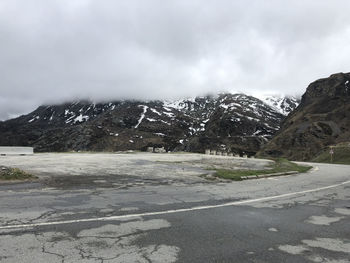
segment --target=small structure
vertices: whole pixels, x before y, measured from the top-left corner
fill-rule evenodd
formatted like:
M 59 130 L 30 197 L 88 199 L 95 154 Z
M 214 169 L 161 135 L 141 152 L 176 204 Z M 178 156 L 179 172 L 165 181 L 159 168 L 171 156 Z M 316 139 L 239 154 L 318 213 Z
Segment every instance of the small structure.
M 212 155 L 216 155 L 216 150 L 211 150 L 210 154 Z
M 247 158 L 248 157 L 245 153 L 243 156 L 243 158 Z
M 227 152 L 222 152 L 222 153 L 223 156 L 227 156 L 228 155 Z
M 0 146 L 0 155 L 32 155 L 34 152 L 33 147 L 27 147 L 9 146 Z
M 149 152 L 153 153 L 154 149 L 154 147 L 147 147 L 146 151 Z
M 206 149 L 205 152 L 206 155 L 210 155 L 211 152 L 210 149 Z
M 157 153 L 166 153 L 166 151 L 164 147 L 159 147 L 161 148 L 154 148 L 154 152 Z
M 228 153 L 228 156 L 232 157 L 233 155 L 233 153 Z
M 217 151 L 216 154 L 217 155 L 221 156 L 222 154 L 222 152 L 221 151 Z
M 235 154 L 234 157 L 240 157 L 240 155 L 239 154 Z

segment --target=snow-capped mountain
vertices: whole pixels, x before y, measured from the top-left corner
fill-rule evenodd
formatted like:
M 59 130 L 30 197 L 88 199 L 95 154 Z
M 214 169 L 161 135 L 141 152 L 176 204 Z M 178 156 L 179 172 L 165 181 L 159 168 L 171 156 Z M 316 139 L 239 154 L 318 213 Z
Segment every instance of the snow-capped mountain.
M 31 113 L 17 118 L 0 123 L 0 145 L 33 145 L 37 151 L 57 151 L 80 150 L 114 151 L 131 149 L 142 150 L 149 146 L 163 146 L 168 150 L 203 151 L 206 147 L 217 148 L 224 148 L 232 151 L 253 153 L 278 130 L 279 126 L 285 115 L 297 106 L 298 100 L 289 98 L 276 98 L 270 97 L 263 100 L 243 94 L 221 94 L 214 96 L 205 96 L 173 101 L 114 101 L 102 103 L 94 103 L 87 101 L 80 101 L 55 105 L 41 106 Z
M 273 95 L 266 95 L 264 96 L 259 96 L 258 98 L 268 105 L 275 109 L 277 111 L 286 116 L 299 105 L 300 101 L 298 98 L 290 96 L 286 96 L 278 95 L 279 96 Z

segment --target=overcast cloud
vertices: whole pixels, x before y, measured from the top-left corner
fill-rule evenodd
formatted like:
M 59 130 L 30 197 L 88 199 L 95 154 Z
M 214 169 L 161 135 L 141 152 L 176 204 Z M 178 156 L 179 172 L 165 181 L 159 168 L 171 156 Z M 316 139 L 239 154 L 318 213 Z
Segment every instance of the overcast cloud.
M 90 98 L 96 101 L 125 98 L 146 99 L 176 98 L 224 91 L 252 93 L 264 93 L 302 94 L 310 82 L 321 77 L 326 77 L 333 73 L 350 71 L 350 1 L 324 0 L 296 0 L 292 1 L 272 0 L 267 1 L 223 0 L 130 0 L 126 1 L 68 0 L 0 0 L 0 120 L 27 112 L 44 103 L 53 103 L 80 98 Z

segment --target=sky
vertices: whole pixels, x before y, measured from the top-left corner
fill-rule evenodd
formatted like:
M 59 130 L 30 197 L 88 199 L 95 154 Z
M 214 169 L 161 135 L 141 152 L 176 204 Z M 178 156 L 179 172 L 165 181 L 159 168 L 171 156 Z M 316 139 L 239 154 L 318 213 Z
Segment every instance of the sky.
M 109 0 L 0 0 L 0 120 L 11 118 L 30 111 L 41 105 L 81 99 L 100 101 L 120 99 L 169 99 L 223 92 L 241 92 L 249 94 L 275 94 L 302 95 L 310 82 L 338 72 L 350 72 L 350 0 L 295 0 L 291 1 L 273 0 L 266 1 L 260 0 Z

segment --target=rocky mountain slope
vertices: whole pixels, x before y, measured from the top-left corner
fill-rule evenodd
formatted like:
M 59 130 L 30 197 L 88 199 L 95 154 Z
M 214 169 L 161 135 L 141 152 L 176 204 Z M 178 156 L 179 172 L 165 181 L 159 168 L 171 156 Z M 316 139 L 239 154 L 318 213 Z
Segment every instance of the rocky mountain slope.
M 310 84 L 302 97 L 300 105 L 286 118 L 282 125 L 281 129 L 275 137 L 261 150 L 261 155 L 283 156 L 293 160 L 311 160 L 321 153 L 330 145 L 350 141 L 350 73 L 338 73 L 326 78 L 320 79 Z
M 96 104 L 88 101 L 42 106 L 31 113 L 17 118 L 0 123 L 0 145 L 27 145 L 34 146 L 36 151 L 91 151 L 145 150 L 148 146 L 163 147 L 170 151 L 176 151 L 181 150 L 197 152 L 202 152 L 207 148 L 226 150 L 238 153 L 255 154 L 266 141 L 280 128 L 280 124 L 287 114 L 299 104 L 298 100 L 294 98 L 266 97 L 260 99 L 242 94 L 221 94 L 216 96 L 207 96 L 175 101 L 116 101 Z

